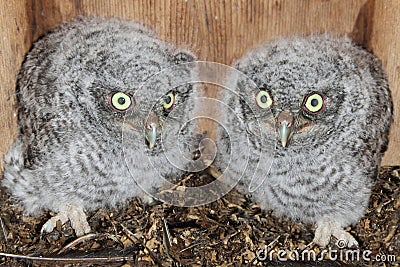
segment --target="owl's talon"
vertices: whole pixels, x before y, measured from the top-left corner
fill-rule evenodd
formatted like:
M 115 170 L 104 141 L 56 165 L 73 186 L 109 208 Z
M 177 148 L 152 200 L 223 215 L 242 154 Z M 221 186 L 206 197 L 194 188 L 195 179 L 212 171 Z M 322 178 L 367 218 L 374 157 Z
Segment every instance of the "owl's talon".
M 61 224 L 64 224 L 68 219 L 65 220 L 64 216 L 60 215 L 56 215 L 47 221 L 42 227 L 40 232 L 43 234 L 44 233 L 49 233 L 53 231 L 57 224 L 57 221 L 61 221 Z
M 337 237 L 337 245 L 339 248 L 352 247 L 358 247 L 358 243 L 354 237 L 349 233 L 344 230 L 338 223 L 330 221 L 326 221 L 317 223 L 317 227 L 315 231 L 315 236 L 313 240 L 314 243 L 322 247 L 326 247 L 329 244 L 331 236 Z
M 149 195 L 144 195 L 146 196 L 142 197 L 143 203 L 149 206 L 153 206 L 157 204 L 158 202 L 156 201 L 158 200 L 153 197 Z
M 326 247 L 329 244 L 331 235 L 331 231 L 330 231 L 329 227 L 326 227 L 318 225 L 315 231 L 315 235 L 313 240 L 313 244 L 314 243 L 322 247 Z
M 86 216 L 83 210 L 83 207 L 79 206 L 71 205 L 69 204 L 62 208 L 59 213 L 55 216 L 51 218 L 43 225 L 41 229 L 41 233 L 49 233 L 53 231 L 57 224 L 57 221 L 61 220 L 61 224 L 65 224 L 70 219 L 71 226 L 74 230 L 77 236 L 81 236 L 90 232 L 90 227 L 86 219 Z

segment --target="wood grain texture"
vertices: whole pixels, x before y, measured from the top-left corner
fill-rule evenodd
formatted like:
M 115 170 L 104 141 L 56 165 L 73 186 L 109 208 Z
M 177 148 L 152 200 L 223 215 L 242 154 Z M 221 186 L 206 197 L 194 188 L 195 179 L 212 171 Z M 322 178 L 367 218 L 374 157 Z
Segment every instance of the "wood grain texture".
M 193 0 L 84 0 L 14 0 L 12 1 L 0 1 L 0 18 L 2 30 L 0 73 L 0 103 L 0 159 L 4 155 L 16 136 L 15 99 L 15 78 L 24 55 L 34 41 L 47 31 L 61 22 L 70 20 L 80 15 L 86 16 L 91 15 L 109 17 L 118 17 L 140 21 L 150 26 L 165 40 L 191 48 L 198 56 L 200 60 L 208 60 L 230 65 L 232 61 L 242 56 L 247 50 L 256 45 L 279 36 L 328 32 L 336 34 L 349 34 L 357 41 L 377 54 L 382 60 L 388 75 L 394 98 L 396 117 L 392 130 L 389 150 L 383 164 L 400 164 L 400 159 L 396 151 L 400 150 L 399 102 L 400 98 L 399 68 L 399 59 L 400 31 L 400 3 L 396 0 L 295 0 L 252 0 L 248 1 L 240 0 L 233 1 Z M 210 89 L 204 92 L 209 96 L 215 96 L 216 89 Z M 4 165 L 0 160 L 0 171 Z
M 21 14 L 21 7 L 10 1 L 0 1 L 0 21 L 2 37 L 0 43 L 0 124 L 0 174 L 3 167 L 3 156 L 16 137 L 17 127 L 15 100 L 15 83 L 17 73 L 24 56 L 28 49 L 31 40 L 27 30 L 31 27 L 23 14 Z
M 375 0 L 374 9 L 373 23 L 371 31 L 371 36 L 367 45 L 370 50 L 382 60 L 383 67 L 387 73 L 393 99 L 394 109 L 394 121 L 392 125 L 390 136 L 389 147 L 382 162 L 387 165 L 400 165 L 400 80 L 400 1 L 396 0 L 387 0 L 383 1 Z

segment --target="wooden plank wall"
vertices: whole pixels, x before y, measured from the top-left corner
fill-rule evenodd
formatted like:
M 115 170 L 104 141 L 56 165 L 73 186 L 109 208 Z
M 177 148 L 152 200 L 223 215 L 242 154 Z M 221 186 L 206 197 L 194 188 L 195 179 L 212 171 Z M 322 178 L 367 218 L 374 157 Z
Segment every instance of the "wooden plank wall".
M 15 78 L 24 56 L 33 42 L 49 29 L 63 21 L 70 20 L 79 15 L 98 15 L 108 17 L 114 16 L 142 21 L 156 30 L 162 38 L 180 45 L 188 45 L 201 59 L 228 64 L 245 53 L 251 47 L 274 37 L 295 34 L 307 34 L 321 32 L 329 32 L 349 35 L 380 57 L 388 74 L 395 105 L 395 121 L 391 131 L 390 146 L 383 163 L 389 165 L 400 164 L 399 149 L 400 151 L 400 76 L 400 0 L 268 0 L 237 1 L 191 0 L 30 0 L 0 1 L 0 17 L 2 38 L 0 44 L 0 155 L 1 159 L 15 138 L 17 129 L 15 112 Z M 0 159 L 0 171 L 3 167 L 3 163 Z

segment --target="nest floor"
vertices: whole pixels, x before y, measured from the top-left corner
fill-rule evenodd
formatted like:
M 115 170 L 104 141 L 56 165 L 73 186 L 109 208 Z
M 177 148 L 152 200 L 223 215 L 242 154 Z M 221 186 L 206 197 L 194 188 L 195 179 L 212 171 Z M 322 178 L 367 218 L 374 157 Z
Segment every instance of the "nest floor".
M 260 210 L 259 206 L 250 199 L 234 190 L 218 201 L 204 206 L 187 208 L 176 207 L 160 203 L 149 206 L 136 199 L 124 208 L 98 210 L 87 213 L 92 230 L 90 234 L 77 238 L 68 223 L 64 226 L 58 225 L 56 230 L 48 234 L 40 234 L 41 227 L 54 213 L 48 212 L 38 218 L 23 216 L 23 209 L 2 189 L 0 199 L 2 203 L 0 209 L 0 266 L 190 266 L 400 266 L 400 167 L 383 167 L 374 188 L 366 214 L 359 223 L 346 229 L 359 241 L 359 248 L 340 249 L 334 237 L 327 248 L 322 249 L 312 243 L 315 228 L 311 225 L 276 217 L 273 212 Z M 186 181 L 193 180 L 207 182 L 213 178 L 206 174 L 188 176 Z

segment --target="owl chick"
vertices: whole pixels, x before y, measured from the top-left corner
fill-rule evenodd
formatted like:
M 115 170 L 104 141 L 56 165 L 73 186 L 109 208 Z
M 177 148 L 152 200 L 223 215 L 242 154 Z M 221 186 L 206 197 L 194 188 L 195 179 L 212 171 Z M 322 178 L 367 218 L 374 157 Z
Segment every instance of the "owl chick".
M 166 148 L 160 144 L 160 132 L 169 113 L 179 102 L 183 103 L 192 91 L 192 87 L 188 85 L 169 88 L 191 70 L 180 71 L 179 76 L 163 75 L 157 80 L 157 74 L 185 62 L 194 60 L 193 54 L 183 49 L 179 49 L 157 38 L 153 32 L 136 23 L 116 19 L 82 18 L 76 21 L 62 25 L 36 42 L 26 57 L 18 76 L 17 87 L 19 134 L 17 139 L 6 155 L 3 184 L 13 196 L 23 204 L 26 212 L 33 215 L 48 209 L 58 214 L 43 225 L 42 232 L 52 232 L 58 219 L 63 223 L 70 221 L 78 236 L 91 231 L 83 211 L 123 204 L 131 197 L 147 197 L 138 184 L 151 189 L 154 168 L 148 158 L 152 158 L 156 162 Z M 164 166 L 164 175 L 171 175 L 176 171 L 174 166 Z M 150 86 L 146 82 L 151 76 L 159 86 Z M 175 115 L 174 123 L 179 121 L 179 116 Z
M 272 163 L 260 161 L 256 175 L 244 175 L 242 181 L 248 188 L 259 171 L 263 172 L 262 183 L 251 187 L 257 189 L 251 194 L 263 209 L 270 209 L 294 219 L 316 224 L 314 242 L 325 247 L 332 236 L 347 242 L 348 246 L 357 245 L 357 240 L 342 228 L 358 221 L 363 215 L 368 204 L 371 191 L 371 185 L 377 176 L 382 156 L 387 147 L 389 130 L 392 119 L 392 101 L 387 81 L 379 60 L 370 53 L 355 45 L 346 37 L 332 37 L 325 35 L 305 37 L 296 37 L 281 39 L 253 50 L 236 62 L 235 67 L 249 77 L 257 86 L 253 87 L 239 78 L 237 85 L 239 97 L 230 106 L 237 106 L 236 111 L 243 120 L 245 127 L 241 128 L 242 134 L 246 133 L 250 135 L 249 143 L 253 150 L 260 154 L 266 154 L 273 158 Z

